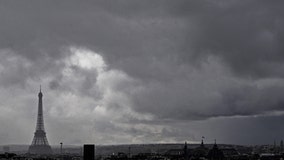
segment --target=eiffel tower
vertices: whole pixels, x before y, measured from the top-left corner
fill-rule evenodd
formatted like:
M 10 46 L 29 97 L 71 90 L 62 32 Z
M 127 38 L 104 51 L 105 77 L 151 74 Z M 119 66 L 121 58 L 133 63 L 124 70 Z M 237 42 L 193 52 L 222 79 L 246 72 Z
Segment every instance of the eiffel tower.
M 39 99 L 38 104 L 38 112 L 37 119 L 36 130 L 34 134 L 34 137 L 32 143 L 29 148 L 28 153 L 35 154 L 43 155 L 43 154 L 47 155 L 48 154 L 52 154 L 52 150 L 49 144 L 48 143 L 46 136 L 46 133 L 44 128 L 43 111 L 42 99 L 43 95 L 41 91 L 41 87 L 40 86 L 40 91 L 38 95 Z

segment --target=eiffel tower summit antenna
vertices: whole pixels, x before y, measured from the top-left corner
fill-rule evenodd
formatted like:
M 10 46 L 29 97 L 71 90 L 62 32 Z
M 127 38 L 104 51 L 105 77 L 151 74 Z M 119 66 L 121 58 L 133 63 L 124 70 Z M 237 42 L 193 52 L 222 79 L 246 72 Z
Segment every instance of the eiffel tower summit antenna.
M 36 129 L 34 135 L 34 137 L 32 143 L 29 148 L 28 152 L 32 154 L 37 154 L 41 155 L 46 154 L 44 155 L 51 154 L 52 154 L 52 150 L 49 144 L 47 139 L 46 134 L 44 127 L 43 110 L 43 106 L 42 99 L 43 95 L 41 91 L 41 84 L 40 87 L 40 91 L 38 94 L 39 101 L 38 102 L 38 111 L 37 118 Z

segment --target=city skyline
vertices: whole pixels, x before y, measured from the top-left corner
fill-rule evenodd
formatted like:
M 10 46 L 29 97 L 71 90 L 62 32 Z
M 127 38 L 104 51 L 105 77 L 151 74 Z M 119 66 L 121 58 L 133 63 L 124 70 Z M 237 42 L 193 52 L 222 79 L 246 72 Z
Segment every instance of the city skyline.
M 273 1 L 255 0 L 240 1 L 236 0 L 201 0 L 195 1 L 183 0 L 179 1 L 161 0 L 147 2 L 138 0 L 106 1 L 100 0 L 81 2 L 73 0 L 47 1 L 29 0 L 31 1 L 0 1 L 0 127 L 0 145 L 11 144 L 31 144 L 37 113 L 37 94 L 40 83 L 45 94 L 44 103 L 45 128 L 48 132 L 49 145 L 59 145 L 59 143 L 80 145 L 85 143 L 102 144 L 178 143 L 199 143 L 204 135 L 206 143 L 214 143 L 214 139 L 223 144 L 272 144 L 274 140 L 278 142 L 284 138 L 284 128 L 282 124 L 284 120 L 284 49 L 282 45 L 284 24 L 283 9 L 284 1 L 277 0 Z

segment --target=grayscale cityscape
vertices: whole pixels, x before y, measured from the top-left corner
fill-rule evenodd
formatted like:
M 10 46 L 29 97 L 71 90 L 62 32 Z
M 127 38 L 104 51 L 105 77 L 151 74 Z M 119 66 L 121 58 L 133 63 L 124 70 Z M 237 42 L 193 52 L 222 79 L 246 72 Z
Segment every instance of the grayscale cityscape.
M 0 160 L 284 160 L 284 16 L 284 0 L 101 0 L 82 1 L 74 0 L 0 0 Z

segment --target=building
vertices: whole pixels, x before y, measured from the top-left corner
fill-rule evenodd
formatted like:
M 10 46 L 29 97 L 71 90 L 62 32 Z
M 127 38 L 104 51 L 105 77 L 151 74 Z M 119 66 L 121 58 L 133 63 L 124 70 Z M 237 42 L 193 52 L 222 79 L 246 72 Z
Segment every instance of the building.
M 192 159 L 198 159 L 207 157 L 207 156 L 209 149 L 205 147 L 203 140 L 203 138 L 200 145 L 200 146 L 196 148 L 192 151 Z
M 208 160 L 224 160 L 224 155 L 222 151 L 222 150 L 219 149 L 216 143 L 216 142 L 215 140 L 215 144 L 214 144 L 212 149 L 209 150 L 207 157 Z
M 95 145 L 93 144 L 85 144 L 84 147 L 83 151 L 84 149 L 83 158 L 85 160 L 94 160 L 95 158 Z

